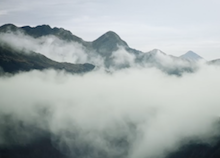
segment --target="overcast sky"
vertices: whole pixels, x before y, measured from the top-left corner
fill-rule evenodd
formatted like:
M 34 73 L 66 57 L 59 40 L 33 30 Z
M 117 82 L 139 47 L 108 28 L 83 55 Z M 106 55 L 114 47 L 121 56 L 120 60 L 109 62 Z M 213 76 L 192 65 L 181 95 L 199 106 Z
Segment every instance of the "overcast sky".
M 40 0 L 36 1 L 24 0 L 0 0 L 0 24 L 11 23 L 20 26 L 27 25 L 34 26 L 44 24 L 48 24 L 54 27 L 62 27 L 69 30 L 74 34 L 88 41 L 94 40 L 106 32 L 110 30 L 115 32 L 133 48 L 146 52 L 155 48 L 160 49 L 166 53 L 178 56 L 190 50 L 192 50 L 203 57 L 208 60 L 216 58 L 220 58 L 220 22 L 219 18 L 220 12 L 220 0 L 134 0 L 113 0 L 109 1 L 99 0 Z

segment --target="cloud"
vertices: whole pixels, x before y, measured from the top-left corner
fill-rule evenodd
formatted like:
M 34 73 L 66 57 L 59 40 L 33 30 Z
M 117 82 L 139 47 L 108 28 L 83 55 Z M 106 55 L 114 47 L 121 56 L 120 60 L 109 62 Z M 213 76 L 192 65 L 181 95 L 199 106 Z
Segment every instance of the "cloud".
M 10 127 L 15 137 L 27 138 L 19 141 L 30 141 L 41 134 L 41 132 L 32 132 L 28 138 L 28 132 L 21 129 L 18 122 L 22 122 L 23 126 L 32 127 L 51 133 L 55 145 L 61 150 L 73 156 L 76 154 L 74 149 L 79 147 L 83 151 L 81 156 L 85 157 L 85 150 L 88 149 L 88 156 L 94 157 L 102 153 L 111 157 L 117 156 L 122 157 L 138 158 L 160 156 L 164 156 L 170 151 L 176 150 L 181 145 L 183 141 L 191 140 L 206 141 L 217 134 L 215 123 L 219 120 L 219 86 L 220 72 L 218 67 L 202 65 L 200 70 L 192 74 L 185 74 L 181 77 L 169 76 L 154 68 L 132 68 L 117 71 L 111 74 L 99 70 L 82 75 L 73 75 L 60 71 L 49 70 L 45 71 L 34 71 L 22 73 L 8 77 L 4 76 L 0 77 L 0 114 L 1 118 L 0 125 L 0 145 L 7 144 L 7 140 L 2 132 L 6 125 Z M 11 116 L 11 121 L 6 122 L 5 116 Z
M 113 54 L 109 57 L 112 58 L 113 62 L 111 66 L 117 68 L 124 67 L 128 67 L 135 66 L 135 57 L 136 59 L 135 55 L 130 53 L 125 50 L 125 48 L 118 46 L 118 50 L 111 53 Z
M 156 67 L 160 69 L 166 73 L 179 75 L 183 72 L 192 72 L 198 68 L 197 64 L 193 64 L 179 59 L 168 56 L 159 52 L 152 56 L 148 53 L 142 54 L 144 56 L 137 61 L 138 56 L 134 54 L 128 52 L 125 48 L 118 46 L 118 50 L 111 53 L 110 57 L 102 56 L 95 51 L 92 47 L 88 46 L 84 46 L 77 42 L 69 42 L 62 40 L 55 36 L 51 35 L 47 36 L 43 36 L 39 38 L 34 38 L 30 36 L 26 35 L 22 31 L 13 32 L 1 33 L 0 40 L 1 44 L 6 44 L 10 46 L 16 50 L 20 50 L 24 53 L 29 53 L 33 51 L 42 54 L 51 59 L 59 62 L 82 63 L 89 63 L 93 64 L 98 68 L 105 68 L 111 70 L 109 71 L 114 71 L 118 69 L 132 67 L 147 67 L 152 66 Z
M 149 53 L 145 53 L 140 56 L 130 53 L 124 48 L 118 45 L 118 50 L 111 52 L 111 56 L 109 57 L 102 56 L 98 53 L 90 46 L 84 46 L 77 42 L 69 42 L 62 40 L 55 36 L 51 35 L 47 36 L 43 36 L 39 38 L 34 38 L 30 36 L 26 35 L 22 31 L 13 32 L 1 33 L 0 40 L 1 44 L 6 44 L 10 46 L 16 50 L 20 50 L 24 53 L 29 53 L 33 51 L 42 54 L 51 59 L 59 62 L 82 63 L 90 63 L 96 66 L 96 68 L 103 68 L 109 71 L 114 71 L 120 69 L 131 67 L 155 67 L 161 70 L 166 73 L 171 74 L 180 75 L 185 72 L 191 72 L 196 71 L 199 67 L 199 63 L 192 63 L 173 57 L 164 54 L 159 51 L 152 55 Z
M 137 158 L 163 156 L 172 151 L 176 150 L 185 142 L 192 140 L 208 142 L 212 137 L 217 135 L 217 123 L 219 120 L 219 95 L 218 97 L 220 73 L 219 67 L 209 66 L 203 63 L 199 63 L 195 65 L 181 60 L 174 60 L 174 58 L 158 52 L 154 53 L 154 59 L 151 54 L 144 53 L 145 57 L 149 63 L 144 62 L 142 67 L 136 61 L 136 57 L 130 53 L 120 46 L 117 51 L 113 52 L 109 59 L 113 64 L 111 68 L 115 71 L 111 73 L 107 73 L 101 69 L 82 75 L 72 75 L 62 71 L 49 70 L 25 72 L 9 76 L 0 75 L 0 146 L 10 145 L 15 143 L 22 144 L 30 143 L 48 132 L 55 146 L 68 155 L 74 157 L 76 153 L 76 149 L 81 149 L 79 157 L 104 155 L 111 157 L 122 157 Z M 0 38 L 1 44 L 7 44 L 16 50 L 22 50 L 23 53 L 29 53 L 33 51 L 43 54 L 54 60 L 65 62 L 80 63 L 90 62 L 103 67 L 105 59 L 93 51 L 89 51 L 81 44 L 74 42 L 66 42 L 54 36 L 45 36 L 36 39 L 26 35 L 21 32 L 9 33 L 1 34 Z M 181 77 L 171 76 L 157 69 L 158 68 L 165 72 L 180 71 L 185 68 L 198 70 L 192 74 L 185 73 Z M 129 69 L 118 69 L 116 68 L 131 66 Z
M 1 44 L 6 44 L 10 46 L 16 50 L 21 50 L 24 52 L 29 53 L 32 51 L 42 54 L 53 60 L 60 62 L 81 63 L 90 63 L 94 64 L 98 66 L 103 64 L 103 62 L 100 56 L 92 51 L 88 51 L 82 44 L 75 42 L 68 42 L 60 39 L 52 35 L 47 36 L 43 36 L 39 38 L 34 38 L 23 33 L 19 31 L 15 32 L 1 33 L 0 40 Z

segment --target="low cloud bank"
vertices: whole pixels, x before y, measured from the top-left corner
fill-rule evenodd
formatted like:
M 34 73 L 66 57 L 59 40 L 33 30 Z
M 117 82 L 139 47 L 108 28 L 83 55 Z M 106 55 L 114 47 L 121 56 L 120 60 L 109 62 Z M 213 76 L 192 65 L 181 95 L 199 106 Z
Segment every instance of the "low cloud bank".
M 82 75 L 73 75 L 60 71 L 49 70 L 43 71 L 33 71 L 19 74 L 12 76 L 0 76 L 0 114 L 1 118 L 0 125 L 0 146 L 10 145 L 16 142 L 25 143 L 30 142 L 36 137 L 40 137 L 42 133 L 36 131 L 46 131 L 51 134 L 54 145 L 71 156 L 75 154 L 75 148 L 91 151 L 80 156 L 85 157 L 89 156 L 94 157 L 101 154 L 111 157 L 127 157 L 131 158 L 158 157 L 163 157 L 169 152 L 177 149 L 184 142 L 191 140 L 202 141 L 210 143 L 210 139 L 219 133 L 218 126 L 220 106 L 219 94 L 220 84 L 219 86 L 220 74 L 219 67 L 201 65 L 201 67 L 197 72 L 190 74 L 185 74 L 181 77 L 167 75 L 156 69 L 152 68 L 133 68 L 120 70 L 110 74 L 99 70 Z M 7 139 L 4 130 L 9 127 L 14 140 Z M 28 130 L 22 130 L 22 127 L 26 127 Z

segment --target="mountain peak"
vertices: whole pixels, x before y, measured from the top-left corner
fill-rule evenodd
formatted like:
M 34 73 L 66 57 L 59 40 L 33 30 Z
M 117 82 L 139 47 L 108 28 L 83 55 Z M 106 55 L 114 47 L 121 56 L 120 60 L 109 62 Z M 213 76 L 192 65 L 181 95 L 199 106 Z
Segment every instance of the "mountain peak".
M 120 45 L 121 46 L 126 46 L 126 47 L 128 46 L 127 43 L 120 38 L 119 35 L 118 36 L 115 32 L 111 31 L 109 31 L 107 32 L 94 41 L 92 42 L 96 43 L 98 42 L 111 43 L 109 42 Z
M 3 25 L 0 27 L 0 32 L 14 31 L 17 31 L 19 28 L 13 24 L 9 24 L 11 23 Z
M 190 50 L 185 53 L 186 54 L 197 55 L 196 53 L 191 50 Z
M 93 48 L 99 52 L 99 53 L 104 55 L 106 51 L 109 56 L 112 52 L 117 50 L 119 46 L 121 46 L 125 48 L 129 47 L 128 46 L 127 43 L 120 38 L 116 33 L 112 31 L 109 31 L 107 32 L 94 41 L 92 42 Z
M 154 49 L 148 52 L 148 53 L 152 54 L 156 54 L 160 53 L 164 55 L 166 55 L 164 52 L 158 49 Z
M 191 61 L 195 61 L 193 62 L 198 61 L 203 59 L 203 58 L 194 52 L 190 50 L 188 52 L 180 56 L 180 58 L 185 59 Z
M 6 24 L 5 24 L 0 27 L 17 27 L 13 24 L 10 23 Z
M 109 31 L 104 34 L 103 35 L 110 37 L 120 38 L 119 35 L 112 31 Z

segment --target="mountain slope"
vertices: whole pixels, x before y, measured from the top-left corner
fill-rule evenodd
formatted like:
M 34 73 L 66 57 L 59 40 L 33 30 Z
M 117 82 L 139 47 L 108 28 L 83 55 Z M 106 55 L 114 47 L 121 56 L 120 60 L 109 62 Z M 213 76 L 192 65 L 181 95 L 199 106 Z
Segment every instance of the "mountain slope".
M 136 54 L 134 55 L 142 54 L 143 52 L 130 48 L 127 43 L 120 38 L 115 32 L 111 31 L 108 32 L 104 34 L 95 40 L 91 42 L 87 42 L 78 37 L 74 35 L 69 31 L 65 30 L 61 28 L 51 28 L 51 27 L 47 25 L 43 25 L 34 27 L 26 26 L 22 27 L 18 27 L 12 24 L 7 24 L 0 27 L 0 33 L 4 33 L 11 32 L 15 34 L 15 36 L 17 32 L 21 32 L 26 35 L 30 36 L 34 38 L 39 38 L 39 37 L 52 35 L 57 37 L 62 40 L 69 42 L 76 42 L 82 45 L 89 58 L 94 58 L 94 56 L 98 56 L 102 58 L 105 68 L 114 67 L 113 53 L 119 50 L 124 49 L 128 55 L 129 57 L 129 54 Z M 92 63 L 95 64 L 95 62 Z
M 213 65 L 220 65 L 220 59 L 216 59 L 214 60 L 208 61 L 208 64 Z
M 48 25 L 41 25 L 34 27 L 27 26 L 19 27 L 16 26 L 12 24 L 6 24 L 2 26 L 0 28 L 0 32 L 3 33 L 10 32 L 14 32 L 18 31 L 23 32 L 23 33 L 32 37 L 37 38 L 44 36 L 53 35 L 63 40 L 68 41 L 72 41 L 77 42 L 83 44 L 87 43 L 80 38 L 74 35 L 69 31 L 62 28 L 56 28 L 58 27 L 52 28 Z
M 0 67 L 2 67 L 5 72 L 14 73 L 18 72 L 19 71 L 29 71 L 34 69 L 38 70 L 49 69 L 64 70 L 68 72 L 74 73 L 78 73 L 90 71 L 95 68 L 94 67 L 94 66 L 90 64 L 78 64 L 64 63 L 60 63 L 52 60 L 44 56 L 44 55 L 33 52 L 28 53 L 17 51 L 7 46 L 0 46 Z
M 214 144 L 210 144 L 195 142 L 189 143 L 181 147 L 178 151 L 171 153 L 167 156 L 164 158 L 219 158 L 220 156 L 220 139 L 218 138 L 216 138 L 216 142 Z
M 115 32 L 110 31 L 106 33 L 94 41 L 92 43 L 93 48 L 99 53 L 104 56 L 110 56 L 112 52 L 117 50 L 119 46 L 124 47 L 124 48 L 128 47 L 127 43 L 120 38 Z
M 188 60 L 194 62 L 196 62 L 203 59 L 203 58 L 194 52 L 192 51 L 188 51 L 188 52 L 180 56 L 180 58 Z
M 165 53 L 158 49 L 154 49 L 150 51 L 139 55 L 137 59 L 139 63 L 145 66 L 151 67 L 155 67 L 168 74 L 173 75 L 181 76 L 184 72 L 193 72 L 197 70 L 197 68 L 195 64 L 187 60 L 184 60 L 180 58 L 173 56 L 165 54 Z

